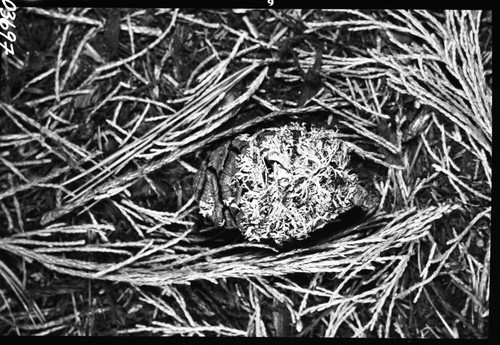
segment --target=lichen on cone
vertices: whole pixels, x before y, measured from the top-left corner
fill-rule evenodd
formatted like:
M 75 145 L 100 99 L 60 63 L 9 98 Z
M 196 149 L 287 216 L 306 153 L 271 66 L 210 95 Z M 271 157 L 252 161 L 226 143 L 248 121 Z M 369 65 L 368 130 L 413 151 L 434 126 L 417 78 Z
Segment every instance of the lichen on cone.
M 212 219 L 216 224 L 228 227 L 237 227 L 249 241 L 270 240 L 278 244 L 294 239 L 299 240 L 308 237 L 310 233 L 333 221 L 341 214 L 356 206 L 368 209 L 373 205 L 376 198 L 359 185 L 358 176 L 349 169 L 350 151 L 348 144 L 337 137 L 337 130 L 318 127 L 307 129 L 304 124 L 293 123 L 276 128 L 267 128 L 252 135 L 244 133 L 233 140 L 233 146 L 238 146 L 239 154 L 232 152 L 221 153 L 231 146 L 226 143 L 210 155 L 211 159 L 208 165 L 216 168 L 206 183 L 206 188 L 200 201 L 200 213 Z M 217 179 L 212 178 L 218 173 Z
M 336 219 L 339 215 L 356 205 L 359 188 L 358 177 L 348 168 L 349 160 L 349 149 L 345 142 L 336 137 L 336 130 L 313 127 L 308 131 L 304 124 L 291 124 L 279 128 L 267 129 L 252 136 L 244 134 L 237 139 L 248 142 L 237 159 L 238 171 L 233 178 L 242 186 L 242 194 L 238 205 L 241 212 L 240 229 L 247 239 L 256 241 L 270 239 L 279 244 L 291 239 L 304 239 L 313 231 Z

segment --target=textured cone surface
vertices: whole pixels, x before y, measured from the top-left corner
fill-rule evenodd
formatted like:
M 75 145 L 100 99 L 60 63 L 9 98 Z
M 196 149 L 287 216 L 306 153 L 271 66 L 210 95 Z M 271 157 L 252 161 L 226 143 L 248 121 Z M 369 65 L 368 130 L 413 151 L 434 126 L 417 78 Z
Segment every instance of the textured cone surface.
M 231 150 L 231 144 L 225 143 L 211 154 L 208 165 L 212 170 L 207 175 L 206 189 L 203 193 L 200 203 L 201 212 L 213 220 L 216 224 L 239 228 L 246 238 L 253 241 L 271 240 L 279 244 L 289 240 L 306 238 L 311 232 L 334 220 L 341 214 L 355 206 L 360 206 L 365 210 L 373 207 L 375 198 L 358 185 L 358 177 L 348 169 L 349 159 L 349 150 L 345 142 L 336 138 L 337 131 L 331 129 L 313 128 L 307 131 L 304 125 L 293 124 L 277 128 L 265 129 L 253 135 L 243 134 L 235 139 L 238 150 Z

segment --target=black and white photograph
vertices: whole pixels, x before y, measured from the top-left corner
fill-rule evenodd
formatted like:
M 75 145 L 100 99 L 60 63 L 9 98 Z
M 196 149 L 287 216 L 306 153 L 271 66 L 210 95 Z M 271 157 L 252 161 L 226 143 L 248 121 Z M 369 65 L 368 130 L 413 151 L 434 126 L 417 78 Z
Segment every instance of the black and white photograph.
M 287 9 L 275 0 L 263 0 L 251 8 L 211 8 L 111 7 L 92 7 L 84 1 L 76 7 L 47 6 L 43 1 L 0 0 L 0 335 L 23 336 L 247 337 L 489 339 L 492 170 L 492 9 Z

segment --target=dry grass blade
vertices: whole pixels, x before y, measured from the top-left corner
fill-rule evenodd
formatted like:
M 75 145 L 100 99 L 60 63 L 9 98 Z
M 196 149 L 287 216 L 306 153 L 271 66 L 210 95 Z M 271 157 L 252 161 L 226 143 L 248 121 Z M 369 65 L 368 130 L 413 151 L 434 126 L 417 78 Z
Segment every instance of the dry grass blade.
M 4 282 L 14 293 L 26 311 L 30 318 L 33 324 L 41 323 L 45 322 L 45 319 L 37 304 L 33 302 L 30 298 L 26 296 L 25 291 L 21 282 L 11 269 L 0 260 L 0 277 Z

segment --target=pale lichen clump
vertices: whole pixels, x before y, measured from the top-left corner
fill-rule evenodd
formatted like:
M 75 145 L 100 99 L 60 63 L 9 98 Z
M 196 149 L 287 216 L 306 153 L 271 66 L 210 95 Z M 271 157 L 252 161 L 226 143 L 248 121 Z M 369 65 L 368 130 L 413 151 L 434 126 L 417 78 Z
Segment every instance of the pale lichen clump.
M 291 239 L 303 239 L 313 231 L 334 220 L 337 216 L 353 207 L 358 189 L 358 177 L 348 169 L 349 153 L 347 143 L 335 137 L 336 131 L 331 129 L 317 128 L 306 129 L 304 125 L 294 124 L 277 128 L 269 129 L 251 136 L 244 134 L 237 138 L 248 143 L 237 159 L 237 172 L 233 179 L 242 187 L 242 194 L 239 206 L 241 212 L 240 229 L 249 240 L 259 240 L 270 239 L 279 244 Z

